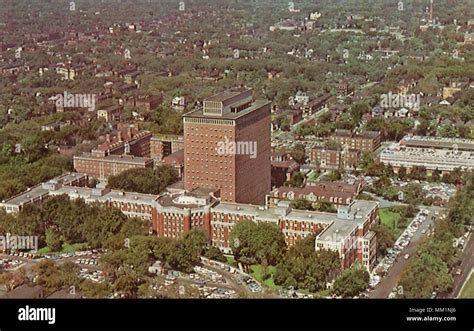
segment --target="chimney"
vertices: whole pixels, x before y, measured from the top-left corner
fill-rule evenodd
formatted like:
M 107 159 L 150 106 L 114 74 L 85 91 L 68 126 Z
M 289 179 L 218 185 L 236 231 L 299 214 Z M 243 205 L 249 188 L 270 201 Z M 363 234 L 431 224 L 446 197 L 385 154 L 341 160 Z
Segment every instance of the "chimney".
M 132 135 L 132 128 L 130 127 L 128 127 L 127 130 L 128 137 L 130 138 L 134 137 Z
M 123 141 L 122 132 L 120 131 L 119 130 L 117 135 L 119 142 L 122 142 Z
M 110 134 L 106 134 L 106 141 L 110 143 Z

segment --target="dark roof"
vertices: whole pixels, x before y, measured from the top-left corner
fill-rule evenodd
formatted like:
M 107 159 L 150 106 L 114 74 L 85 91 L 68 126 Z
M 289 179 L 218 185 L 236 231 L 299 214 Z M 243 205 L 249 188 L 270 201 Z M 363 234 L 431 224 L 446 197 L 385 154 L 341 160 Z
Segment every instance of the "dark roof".
M 9 298 L 24 298 L 26 299 L 39 298 L 43 297 L 43 287 L 39 285 L 34 286 L 26 285 L 28 284 L 23 284 L 8 292 L 6 297 Z

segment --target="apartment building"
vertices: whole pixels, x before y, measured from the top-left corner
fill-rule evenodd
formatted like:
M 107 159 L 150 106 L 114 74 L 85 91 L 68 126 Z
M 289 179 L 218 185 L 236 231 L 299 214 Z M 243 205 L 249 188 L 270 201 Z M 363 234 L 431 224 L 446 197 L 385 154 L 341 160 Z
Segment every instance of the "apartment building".
M 203 107 L 183 115 L 184 125 L 184 146 L 185 170 L 184 183 L 186 190 L 191 191 L 199 187 L 220 190 L 220 196 L 223 201 L 247 203 L 264 204 L 265 196 L 271 189 L 271 169 L 270 160 L 271 148 L 270 144 L 271 104 L 268 100 L 254 100 L 252 90 L 245 88 L 234 88 L 206 98 L 203 103 Z

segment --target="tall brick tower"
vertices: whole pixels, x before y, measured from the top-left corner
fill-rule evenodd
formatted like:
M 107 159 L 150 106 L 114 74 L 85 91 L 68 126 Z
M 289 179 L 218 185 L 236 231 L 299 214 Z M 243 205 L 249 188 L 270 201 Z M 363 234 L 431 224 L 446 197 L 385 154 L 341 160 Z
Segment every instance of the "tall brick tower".
M 185 189 L 190 191 L 198 187 L 220 189 L 222 201 L 257 204 L 264 204 L 265 196 L 271 189 L 271 160 L 270 123 L 271 103 L 266 100 L 254 100 L 252 90 L 245 88 L 234 88 L 206 98 L 203 103 L 203 107 L 190 112 L 183 116 L 184 126 L 184 134 L 185 172 L 184 179 Z

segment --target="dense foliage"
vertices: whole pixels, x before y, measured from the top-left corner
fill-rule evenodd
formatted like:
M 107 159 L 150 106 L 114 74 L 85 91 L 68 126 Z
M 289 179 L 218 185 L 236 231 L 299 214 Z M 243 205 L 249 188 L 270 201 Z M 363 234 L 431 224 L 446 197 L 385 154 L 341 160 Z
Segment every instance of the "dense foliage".
M 143 169 L 140 168 L 127 170 L 117 175 L 108 177 L 108 184 L 110 188 L 133 192 L 151 194 L 159 194 L 168 186 L 178 180 L 178 175 L 176 170 L 170 166 L 166 165 L 161 165 L 152 170 L 147 168 Z

